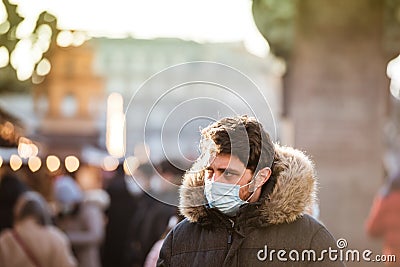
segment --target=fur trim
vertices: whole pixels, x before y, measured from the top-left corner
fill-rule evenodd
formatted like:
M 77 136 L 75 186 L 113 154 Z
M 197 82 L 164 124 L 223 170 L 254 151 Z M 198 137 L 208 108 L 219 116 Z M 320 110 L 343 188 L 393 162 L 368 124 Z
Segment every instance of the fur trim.
M 264 201 L 261 206 L 261 214 L 267 217 L 267 221 L 272 224 L 289 223 L 294 221 L 312 207 L 316 198 L 316 178 L 313 164 L 309 158 L 301 151 L 288 147 L 282 147 L 275 144 L 275 155 L 273 172 L 276 177 L 276 183 L 272 192 Z
M 313 162 L 301 151 L 289 147 L 285 147 L 275 144 L 275 156 L 272 174 L 277 180 L 272 192 L 267 196 L 261 197 L 260 214 L 262 221 L 266 221 L 271 224 L 289 223 L 294 221 L 301 216 L 312 207 L 316 198 L 317 184 Z M 180 212 L 184 216 L 191 222 L 198 222 L 207 217 L 207 212 L 204 205 L 207 203 L 203 190 L 204 180 L 204 171 L 197 169 L 195 165 L 184 175 L 180 193 Z
M 204 170 L 196 170 L 196 166 L 194 166 L 188 171 L 187 171 L 183 178 L 182 184 L 180 188 L 180 202 L 179 207 L 180 213 L 184 216 L 191 222 L 196 222 L 203 218 L 207 216 L 207 214 L 204 206 L 207 202 L 206 198 L 204 194 Z

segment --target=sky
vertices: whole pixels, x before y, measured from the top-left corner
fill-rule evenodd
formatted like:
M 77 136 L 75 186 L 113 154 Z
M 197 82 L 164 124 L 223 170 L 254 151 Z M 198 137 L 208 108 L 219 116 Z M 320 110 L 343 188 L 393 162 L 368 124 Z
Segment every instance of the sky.
M 10 0 L 19 5 L 19 13 L 28 19 L 33 18 L 43 10 L 47 10 L 58 18 L 58 28 L 68 30 L 80 30 L 89 32 L 90 36 L 102 36 L 119 38 L 130 36 L 137 38 L 150 39 L 160 37 L 169 37 L 200 42 L 235 42 L 242 41 L 249 52 L 261 57 L 269 54 L 269 45 L 257 30 L 251 12 L 251 0 L 145 0 L 141 1 L 131 0 L 42 0 Z

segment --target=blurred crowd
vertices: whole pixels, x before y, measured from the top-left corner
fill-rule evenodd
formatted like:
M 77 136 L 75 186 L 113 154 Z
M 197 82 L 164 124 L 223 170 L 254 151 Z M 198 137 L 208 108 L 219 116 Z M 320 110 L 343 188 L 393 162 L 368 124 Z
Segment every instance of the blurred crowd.
M 97 176 L 90 172 L 91 166 L 84 166 L 75 174 L 61 169 L 54 173 L 33 174 L 27 170 L 13 171 L 4 164 L 0 169 L 0 267 L 44 267 L 48 266 L 117 267 L 155 266 L 165 237 L 170 230 L 182 219 L 177 210 L 178 190 L 184 171 L 167 160 L 163 160 L 156 165 L 149 163 L 141 163 L 128 173 L 122 163 L 113 171 L 101 171 Z M 369 216 L 366 220 L 366 234 L 373 238 L 377 238 L 383 240 L 383 254 L 400 256 L 400 170 L 391 168 L 386 174 L 382 188 L 377 193 Z M 316 204 L 308 213 L 318 219 L 319 208 Z M 387 263 L 391 266 L 399 266 L 394 263 Z
M 0 169 L 0 267 L 33 266 L 39 267 L 54 266 L 104 267 L 113 266 L 129 267 L 138 266 L 155 266 L 163 239 L 172 227 L 181 220 L 177 210 L 178 188 L 184 172 L 165 159 L 155 166 L 149 163 L 141 163 L 128 175 L 122 163 L 113 172 L 104 172 L 97 177 L 91 176 L 89 172 L 73 173 L 63 170 L 41 178 L 41 183 L 34 183 L 28 172 L 15 172 L 3 165 Z

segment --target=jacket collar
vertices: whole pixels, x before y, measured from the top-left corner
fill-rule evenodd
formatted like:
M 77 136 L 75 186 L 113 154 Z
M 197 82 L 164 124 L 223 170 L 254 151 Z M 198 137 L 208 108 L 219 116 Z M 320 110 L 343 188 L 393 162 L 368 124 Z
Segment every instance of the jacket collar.
M 272 175 L 269 180 L 263 187 L 261 196 L 258 203 L 242 206 L 239 212 L 245 213 L 248 221 L 256 221 L 258 225 L 289 223 L 294 221 L 303 215 L 306 211 L 312 207 L 316 198 L 317 184 L 313 162 L 301 151 L 288 147 L 281 146 L 277 144 L 275 146 L 275 157 L 272 169 Z M 204 223 L 213 221 L 210 212 L 206 207 L 207 201 L 204 195 L 204 174 L 201 170 L 197 172 L 189 171 L 184 175 L 182 185 L 180 189 L 180 213 L 184 216 L 191 222 L 195 222 Z

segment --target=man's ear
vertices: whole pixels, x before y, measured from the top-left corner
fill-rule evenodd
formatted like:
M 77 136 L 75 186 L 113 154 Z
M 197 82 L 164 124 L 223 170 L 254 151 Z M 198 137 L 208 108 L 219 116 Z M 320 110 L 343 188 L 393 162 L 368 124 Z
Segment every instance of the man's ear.
M 266 167 L 258 171 L 254 179 L 255 179 L 255 188 L 259 188 L 263 186 L 268 180 L 270 177 L 272 172 L 270 168 L 268 167 Z

